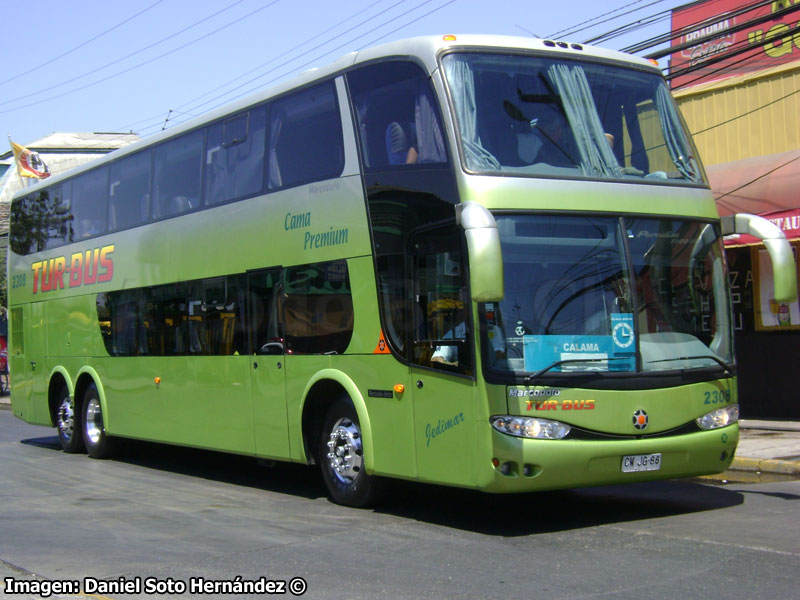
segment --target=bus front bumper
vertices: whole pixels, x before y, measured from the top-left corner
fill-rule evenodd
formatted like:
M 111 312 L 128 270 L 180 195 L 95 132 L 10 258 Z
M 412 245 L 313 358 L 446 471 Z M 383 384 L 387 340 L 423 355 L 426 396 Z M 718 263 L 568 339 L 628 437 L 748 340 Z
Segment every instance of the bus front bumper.
M 488 464 L 479 466 L 478 488 L 488 492 L 507 493 L 582 487 L 705 475 L 723 472 L 731 465 L 739 439 L 738 423 L 717 429 L 673 436 L 639 439 L 611 440 L 540 440 L 515 437 L 495 431 L 491 431 L 492 457 Z M 648 465 L 637 465 L 636 457 Z M 626 472 L 622 469 L 651 469 Z

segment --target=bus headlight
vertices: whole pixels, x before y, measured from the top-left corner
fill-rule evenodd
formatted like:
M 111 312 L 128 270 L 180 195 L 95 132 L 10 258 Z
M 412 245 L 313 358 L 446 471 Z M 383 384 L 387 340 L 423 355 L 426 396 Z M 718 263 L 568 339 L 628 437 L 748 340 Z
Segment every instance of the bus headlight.
M 712 411 L 697 419 L 696 422 L 699 427 L 704 430 L 711 430 L 727 426 L 738 421 L 739 417 L 739 407 L 737 403 L 729 406 L 719 408 Z
M 495 416 L 490 418 L 491 425 L 499 432 L 518 437 L 538 439 L 563 439 L 571 430 L 571 426 L 555 421 L 529 417 L 524 417 L 505 415 Z

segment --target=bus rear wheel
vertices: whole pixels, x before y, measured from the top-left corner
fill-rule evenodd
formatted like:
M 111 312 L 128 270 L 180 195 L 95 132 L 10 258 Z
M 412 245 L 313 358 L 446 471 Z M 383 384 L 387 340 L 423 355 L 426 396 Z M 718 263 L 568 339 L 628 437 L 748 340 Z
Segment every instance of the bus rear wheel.
M 116 440 L 107 435 L 104 424 L 101 401 L 95 384 L 90 384 L 84 395 L 82 427 L 83 439 L 89 456 L 93 458 L 106 458 L 112 455 L 116 447 Z
M 380 482 L 375 476 L 368 475 L 364 467 L 364 456 L 361 431 L 357 414 L 348 396 L 342 396 L 329 409 L 323 425 L 319 448 L 319 461 L 321 465 L 322 476 L 332 499 L 339 504 L 355 507 L 365 507 L 374 503 L 378 498 Z
M 58 395 L 56 414 L 56 424 L 58 435 L 63 451 L 69 453 L 76 453 L 83 450 L 83 441 L 81 434 L 80 416 L 74 400 L 65 385 L 59 390 Z

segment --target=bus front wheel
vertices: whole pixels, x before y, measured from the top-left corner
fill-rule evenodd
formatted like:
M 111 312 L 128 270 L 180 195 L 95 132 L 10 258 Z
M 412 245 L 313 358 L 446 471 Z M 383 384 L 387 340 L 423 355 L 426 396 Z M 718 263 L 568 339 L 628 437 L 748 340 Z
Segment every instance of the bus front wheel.
M 368 475 L 364 467 L 364 459 L 361 430 L 355 409 L 348 396 L 342 396 L 328 410 L 323 426 L 319 449 L 319 455 L 323 479 L 333 500 L 339 504 L 356 507 L 364 507 L 376 502 L 379 489 L 379 481 L 376 477 Z
M 82 428 L 84 442 L 89 456 L 93 458 L 105 458 L 111 456 L 115 449 L 115 439 L 108 436 L 105 429 L 101 403 L 96 386 L 92 382 L 84 393 Z
M 64 452 L 71 453 L 76 453 L 83 450 L 83 440 L 81 436 L 81 429 L 79 412 L 74 401 L 67 388 L 63 385 L 58 392 L 58 403 L 56 413 L 56 424 L 60 443 Z

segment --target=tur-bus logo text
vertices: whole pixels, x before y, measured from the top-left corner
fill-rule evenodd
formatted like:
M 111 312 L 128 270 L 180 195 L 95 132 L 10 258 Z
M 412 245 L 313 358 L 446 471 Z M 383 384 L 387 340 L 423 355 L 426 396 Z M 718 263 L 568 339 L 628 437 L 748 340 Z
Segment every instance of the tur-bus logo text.
M 68 265 L 66 256 L 57 257 L 33 263 L 31 267 L 33 271 L 33 293 L 54 291 L 60 289 L 71 288 L 110 281 L 113 276 L 113 261 L 110 256 L 114 251 L 116 245 L 112 244 L 102 247 L 74 253 L 70 256 Z

